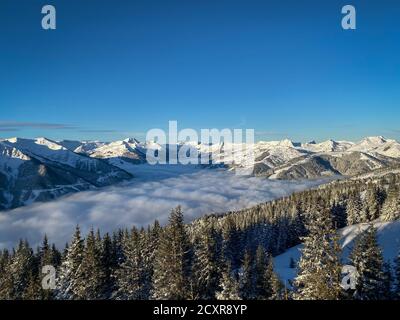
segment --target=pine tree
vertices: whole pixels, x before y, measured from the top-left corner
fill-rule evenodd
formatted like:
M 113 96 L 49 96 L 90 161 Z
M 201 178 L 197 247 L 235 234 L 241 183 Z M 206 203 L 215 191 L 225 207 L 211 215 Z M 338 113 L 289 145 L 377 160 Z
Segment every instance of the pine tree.
M 128 300 L 137 300 L 146 298 L 143 293 L 143 260 L 141 255 L 139 239 L 139 233 L 136 228 L 133 228 L 130 235 L 126 235 L 123 244 L 123 248 L 125 260 L 124 261 L 116 272 L 117 284 L 118 289 L 116 296 L 117 299 Z
M 372 221 L 376 219 L 380 216 L 381 212 L 381 208 L 383 203 L 383 198 L 384 200 L 383 194 L 381 190 L 378 186 L 374 185 L 372 185 L 367 189 L 365 203 L 365 210 L 367 214 L 368 221 Z
M 78 290 L 80 285 L 79 278 L 79 270 L 82 262 L 84 251 L 84 244 L 81 235 L 79 226 L 77 226 L 70 246 L 66 248 L 65 257 L 60 267 L 59 274 L 57 278 L 56 291 L 56 295 L 57 299 L 66 300 L 74 300 L 83 298 L 79 294 Z
M 392 268 L 390 262 L 388 261 L 383 264 L 383 290 L 381 298 L 383 300 L 392 300 L 394 295 L 393 290 L 394 279 L 393 278 Z
M 234 220 L 230 215 L 225 219 L 222 230 L 223 244 L 223 253 L 224 259 L 230 262 L 231 266 L 233 270 L 237 270 L 240 266 L 242 261 L 242 236 L 240 230 L 238 229 Z
M 218 244 L 218 236 L 214 228 L 210 222 L 206 220 L 199 231 L 198 237 L 195 241 L 194 250 L 194 258 L 192 274 L 192 298 L 206 300 L 215 299 L 216 292 L 218 289 L 220 278 L 221 251 Z
M 220 288 L 221 288 L 219 292 L 217 292 L 216 297 L 219 300 L 240 300 L 239 287 L 239 283 L 235 275 L 232 274 L 232 270 L 228 261 L 228 265 L 223 269 L 221 278 L 220 283 Z
M 123 262 L 124 258 L 123 247 L 123 243 L 125 236 L 126 232 L 120 229 L 119 231 L 113 233 L 112 240 L 112 258 L 111 260 L 115 263 L 115 267 Z
M 293 230 L 293 236 L 296 240 L 296 244 L 297 244 L 300 238 L 306 234 L 305 221 L 305 219 L 304 214 L 301 207 L 301 204 L 296 201 L 294 205 L 290 208 L 291 215 L 294 217 Z
M 13 289 L 14 299 L 23 299 L 24 294 L 25 290 L 28 286 L 30 277 L 32 270 L 36 270 L 34 264 L 34 259 L 33 252 L 29 245 L 27 241 L 23 241 L 21 240 L 16 251 L 11 260 L 9 267 L 9 271 L 12 275 Z
M 398 187 L 397 187 L 394 183 L 389 185 L 389 188 L 387 193 L 387 197 L 384 203 L 382 210 L 382 220 L 387 221 L 393 221 L 399 219 L 400 219 L 400 192 Z
M 47 235 L 45 235 L 42 245 L 39 250 L 38 254 L 39 262 L 39 271 L 38 269 L 39 277 L 38 281 L 43 278 L 42 270 L 44 266 L 51 266 L 55 268 L 55 269 L 59 266 L 60 262 L 60 255 L 54 244 L 51 248 L 48 241 Z M 41 289 L 41 298 L 45 300 L 49 300 L 54 298 L 53 290 L 49 289 Z M 31 284 L 34 286 L 34 283 Z
M 301 300 L 336 300 L 340 298 L 341 290 L 340 285 L 341 281 L 340 248 L 338 242 L 338 238 L 332 225 L 332 221 L 327 210 L 322 210 L 310 215 L 307 227 L 309 231 L 309 235 L 303 238 L 303 244 L 302 255 L 298 267 L 299 271 L 295 281 L 295 289 L 294 298 Z
M 242 299 L 246 300 L 250 300 L 255 298 L 255 265 L 253 261 L 253 257 L 249 251 L 246 251 L 244 257 L 243 265 L 240 276 L 240 295 Z
M 271 281 L 272 294 L 270 298 L 272 300 L 288 300 L 288 295 L 286 287 L 283 284 L 276 273 L 272 271 L 271 276 L 271 278 L 270 283 Z M 270 257 L 269 269 L 273 271 L 273 266 L 272 257 Z
M 383 264 L 384 266 L 382 252 L 377 242 L 376 229 L 371 225 L 364 233 L 359 236 L 350 257 L 352 264 L 357 270 L 356 290 L 353 296 L 357 299 L 364 300 L 380 300 L 384 294 L 384 279 Z
M 347 222 L 347 217 L 346 208 L 343 204 L 336 202 L 332 205 L 331 210 L 332 217 L 333 223 L 333 224 L 337 229 L 345 227 Z
M 265 271 L 264 278 L 266 283 L 268 283 L 268 287 L 270 288 L 270 295 L 266 297 L 271 300 L 283 300 L 285 297 L 284 286 L 283 284 L 274 270 L 273 256 L 269 255 L 267 263 L 267 267 Z
M 103 285 L 104 295 L 107 298 L 111 298 L 112 294 L 115 289 L 115 279 L 113 273 L 117 266 L 117 260 L 114 254 L 113 242 L 112 242 L 111 238 L 107 232 L 101 241 L 102 241 L 100 258 L 103 271 L 104 281 Z
M 49 246 L 47 235 L 45 235 L 43 241 L 42 245 L 39 250 L 39 254 L 40 264 L 41 267 L 46 265 L 50 265 L 54 267 L 56 267 L 54 264 L 52 252 L 50 245 Z
M 142 232 L 141 235 L 140 244 L 143 260 L 143 295 L 146 299 L 150 299 L 153 291 L 153 286 L 154 264 L 155 258 L 159 243 L 160 235 L 161 231 L 161 227 L 157 219 L 152 226 L 148 228 L 147 232 Z
M 94 300 L 100 299 L 104 297 L 104 272 L 101 259 L 101 239 L 95 237 L 94 231 L 92 229 L 87 237 L 82 256 L 81 262 L 77 271 L 74 292 L 79 299 Z
M 61 264 L 62 259 L 62 255 L 58 249 L 56 248 L 55 244 L 52 244 L 52 248 L 51 249 L 52 253 L 52 257 L 54 264 L 55 267 L 59 267 Z
M 190 279 L 192 252 L 183 221 L 183 215 L 180 207 L 172 211 L 169 219 L 169 223 L 163 231 L 161 235 L 159 245 L 155 259 L 153 290 L 153 297 L 156 299 L 171 299 L 180 300 L 188 298 L 190 290 L 189 286 Z
M 366 222 L 365 215 L 365 209 L 362 201 L 359 194 L 355 193 L 350 196 L 350 197 L 347 202 L 346 210 L 347 216 L 347 224 L 350 225 L 357 224 L 362 222 Z
M 12 259 L 11 255 L 8 250 L 3 250 L 3 251 L 0 257 L 0 300 L 10 300 L 15 299 L 14 284 L 13 274 L 11 268 L 11 259 Z
M 274 271 L 273 260 L 271 255 L 266 256 L 264 249 L 260 246 L 259 246 L 256 253 L 255 272 L 256 281 L 255 284 L 255 298 L 258 300 L 279 300 L 283 298 L 283 286 L 279 278 Z
M 268 268 L 268 260 L 266 256 L 265 251 L 260 245 L 256 250 L 255 273 L 256 277 L 255 286 L 255 296 L 257 300 L 262 300 L 269 299 L 272 295 L 272 291 L 270 274 Z
M 27 300 L 42 300 L 43 298 L 42 289 L 40 283 L 39 278 L 34 275 L 33 272 L 30 272 L 28 278 L 27 285 L 23 293 L 22 299 Z

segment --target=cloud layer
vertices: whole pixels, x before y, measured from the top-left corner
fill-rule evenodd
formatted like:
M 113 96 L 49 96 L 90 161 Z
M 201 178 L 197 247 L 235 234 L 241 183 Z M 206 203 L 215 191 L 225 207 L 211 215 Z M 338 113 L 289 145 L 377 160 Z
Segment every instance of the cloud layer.
M 7 247 L 14 246 L 19 238 L 26 238 L 32 245 L 37 245 L 45 234 L 59 246 L 63 246 L 69 240 L 76 224 L 80 225 L 85 234 L 91 227 L 100 228 L 102 232 L 112 231 L 119 227 L 146 226 L 153 223 L 156 218 L 162 223 L 166 222 L 171 209 L 182 204 L 186 222 L 208 213 L 219 212 L 244 208 L 317 185 L 322 181 L 297 182 L 293 181 L 274 181 L 261 178 L 236 176 L 230 172 L 206 169 L 200 170 L 187 170 L 183 173 L 179 173 L 157 171 L 153 169 L 153 174 L 148 176 L 147 172 L 137 174 L 137 178 L 128 183 L 99 190 L 83 192 L 67 196 L 51 202 L 35 204 L 13 210 L 0 213 L 0 247 Z M 144 165 L 143 170 L 148 170 Z

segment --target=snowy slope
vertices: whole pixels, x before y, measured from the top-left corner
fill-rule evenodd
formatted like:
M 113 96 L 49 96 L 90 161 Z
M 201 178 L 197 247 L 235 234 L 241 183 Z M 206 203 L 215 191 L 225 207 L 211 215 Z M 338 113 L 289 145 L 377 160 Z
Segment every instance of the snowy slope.
M 301 145 L 301 147 L 312 152 L 319 152 L 319 153 L 323 152 L 327 153 L 328 152 L 336 152 L 345 151 L 352 147 L 354 143 L 346 141 L 340 141 L 329 140 L 319 143 L 306 143 Z
M 381 137 L 371 137 L 365 139 L 358 143 L 354 143 L 346 141 L 338 141 L 330 140 L 320 143 L 314 143 L 298 144 L 292 143 L 292 147 L 286 141 L 287 149 L 282 149 L 279 144 L 259 143 L 255 145 L 256 161 L 256 168 L 255 173 L 263 175 L 273 179 L 299 179 L 306 178 L 310 179 L 325 176 L 343 175 L 350 176 L 366 173 L 375 170 L 397 165 L 400 164 L 400 144 L 393 140 L 387 140 Z
M 117 176 L 122 172 L 116 168 L 108 165 L 104 162 L 73 152 L 56 142 L 45 138 L 38 138 L 34 140 L 30 139 L 13 138 L 7 139 L 2 142 L 6 146 L 14 148 L 44 163 L 48 163 L 54 165 L 64 165 L 80 170 L 103 176 L 97 180 L 104 180 L 105 176 Z
M 110 185 L 131 178 L 130 174 L 101 160 L 75 153 L 56 142 L 45 138 L 31 139 L 12 138 L 0 141 L 0 209 L 12 208 L 38 201 L 43 201 L 55 198 L 66 193 L 75 192 L 92 188 Z
M 19 167 L 26 161 L 30 160 L 29 156 L 25 155 L 24 153 L 17 149 L 13 147 L 7 145 L 0 141 L 0 172 L 2 172 L 8 176 L 17 176 Z
M 127 139 L 126 140 L 109 143 L 101 146 L 89 152 L 90 156 L 96 158 L 104 158 L 106 159 L 111 158 L 115 158 L 119 157 L 128 159 L 135 160 L 139 163 L 144 163 L 144 156 L 142 153 L 142 149 L 136 141 L 137 140 Z
M 378 241 L 383 251 L 384 259 L 392 262 L 398 255 L 400 248 L 400 220 L 392 222 L 375 222 L 374 225 L 378 231 Z M 289 267 L 291 258 L 298 262 L 301 256 L 301 252 L 302 244 L 289 249 L 282 254 L 274 258 L 275 270 L 283 281 L 287 282 L 295 277 L 297 270 Z M 343 251 L 342 260 L 344 264 L 349 263 L 348 257 L 353 247 L 355 239 L 361 232 L 368 228 L 368 224 L 358 224 L 356 225 L 349 226 L 340 230 L 341 240 L 340 239 L 341 245 Z
M 96 161 L 86 157 L 83 157 L 73 152 L 59 144 L 54 141 L 44 138 L 38 138 L 34 140 L 30 139 L 15 138 L 11 138 L 3 141 L 4 144 L 22 151 L 23 152 L 44 161 L 52 161 L 73 167 L 80 167 L 85 166 L 89 170 L 91 170 L 91 167 L 95 168 L 97 164 Z
M 63 140 L 61 141 L 57 141 L 58 144 L 71 151 L 74 151 L 80 147 L 84 144 L 84 142 L 72 140 Z
M 365 138 L 352 146 L 349 151 L 360 151 L 367 152 L 372 151 L 384 145 L 388 142 L 385 138 L 381 136 L 376 136 L 378 137 L 369 137 Z
M 349 151 L 360 151 L 368 153 L 375 153 L 390 157 L 399 158 L 400 156 L 400 145 L 397 141 L 390 139 L 386 139 L 381 136 L 376 137 L 369 137 L 362 140 L 356 144 L 349 148 Z

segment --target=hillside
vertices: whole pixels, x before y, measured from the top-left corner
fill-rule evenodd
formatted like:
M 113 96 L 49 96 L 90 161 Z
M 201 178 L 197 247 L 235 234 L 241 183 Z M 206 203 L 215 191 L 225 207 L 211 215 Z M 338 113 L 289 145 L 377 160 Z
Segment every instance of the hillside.
M 378 242 L 382 249 L 385 261 L 389 261 L 393 264 L 394 259 L 397 257 L 400 251 L 400 220 L 390 222 L 386 222 L 376 221 L 372 223 L 375 228 L 377 228 Z M 283 253 L 275 257 L 274 260 L 275 270 L 283 282 L 289 285 L 289 281 L 293 280 L 296 275 L 296 268 L 290 268 L 291 259 L 293 259 L 296 264 L 300 260 L 302 245 L 298 245 L 287 250 Z M 342 261 L 345 265 L 349 263 L 348 258 L 349 254 L 353 248 L 355 239 L 364 231 L 368 228 L 371 224 L 366 223 L 349 226 L 339 230 L 341 247 L 343 251 L 342 254 Z
M 130 174 L 101 160 L 72 152 L 56 142 L 42 137 L 34 140 L 14 138 L 0 141 L 0 209 L 7 209 L 29 204 L 36 201 L 47 201 L 68 193 L 106 186 L 117 183 L 132 177 Z

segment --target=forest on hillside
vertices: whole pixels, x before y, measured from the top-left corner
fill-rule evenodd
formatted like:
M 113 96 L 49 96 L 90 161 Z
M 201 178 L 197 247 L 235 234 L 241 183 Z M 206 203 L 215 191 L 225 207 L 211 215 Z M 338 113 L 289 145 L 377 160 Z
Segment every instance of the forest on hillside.
M 157 221 L 147 228 L 116 229 L 112 234 L 102 234 L 100 230 L 92 230 L 86 235 L 82 235 L 78 225 L 66 248 L 58 248 L 44 235 L 43 243 L 34 249 L 23 238 L 14 250 L 4 249 L 0 254 L 0 299 L 7 300 L 21 299 L 34 300 L 38 299 L 83 300 L 111 299 L 126 300 L 168 299 L 275 300 L 303 299 L 324 300 L 351 299 L 370 300 L 387 300 L 400 299 L 400 256 L 394 261 L 385 261 L 377 241 L 376 231 L 372 225 L 357 238 L 350 259 L 357 272 L 356 288 L 345 290 L 341 287 L 343 265 L 337 230 L 346 226 L 379 220 L 392 221 L 400 219 L 400 174 L 388 174 L 378 177 L 338 181 L 310 190 L 296 193 L 290 196 L 258 205 L 248 209 L 217 215 L 207 215 L 188 224 L 184 224 L 184 214 L 180 207 L 173 209 L 167 225 L 161 226 Z M 299 243 L 303 243 L 302 256 L 299 263 L 291 262 L 291 268 L 297 268 L 297 276 L 292 283 L 283 283 L 274 271 L 274 257 Z M 54 288 L 43 288 L 44 266 L 53 266 L 56 271 Z

